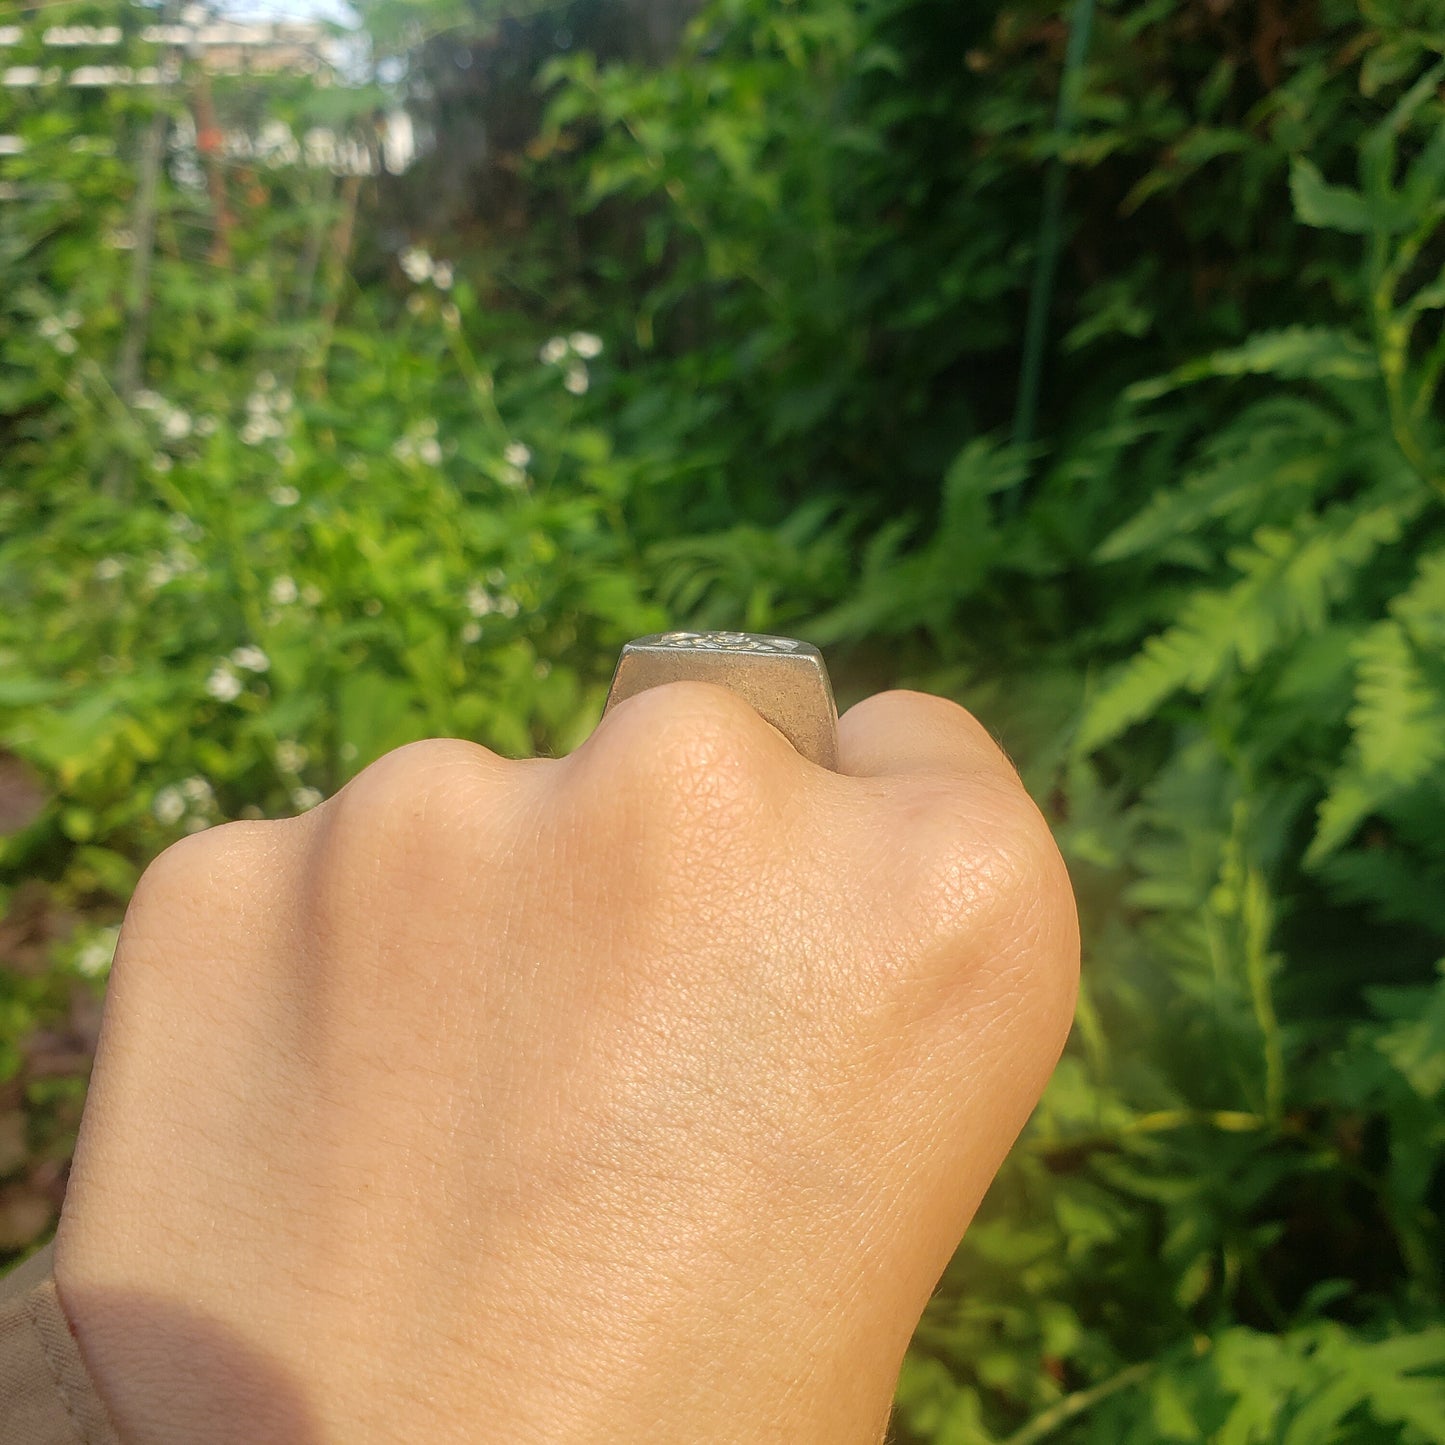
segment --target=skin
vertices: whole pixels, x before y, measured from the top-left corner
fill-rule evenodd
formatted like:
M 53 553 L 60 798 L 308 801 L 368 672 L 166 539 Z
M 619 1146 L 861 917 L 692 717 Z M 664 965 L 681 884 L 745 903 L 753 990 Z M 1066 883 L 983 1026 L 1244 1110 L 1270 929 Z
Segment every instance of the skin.
M 1079 945 L 1072 890 L 1047 826 L 985 728 L 956 704 L 913 692 L 877 694 L 841 719 L 839 774 L 811 765 L 737 696 L 707 684 L 673 683 L 626 701 L 569 758 L 515 763 L 459 740 L 418 743 L 391 753 L 300 819 L 231 823 L 177 843 L 145 873 L 124 924 L 55 1260 L 59 1297 L 125 1442 L 213 1442 L 804 1442 L 875 1445 L 883 1436 L 902 1355 L 930 1293 L 1058 1058 L 1073 1014 Z

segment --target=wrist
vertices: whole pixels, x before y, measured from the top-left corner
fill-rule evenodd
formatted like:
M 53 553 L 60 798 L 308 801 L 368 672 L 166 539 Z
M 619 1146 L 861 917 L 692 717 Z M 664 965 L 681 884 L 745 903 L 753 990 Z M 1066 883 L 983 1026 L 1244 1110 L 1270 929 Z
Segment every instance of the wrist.
M 847 1351 L 847 1325 L 783 1294 L 759 1310 L 700 1308 L 636 1280 L 592 1289 L 579 1269 L 568 1288 L 504 1292 L 478 1321 L 444 1320 L 405 1296 L 361 1310 L 285 1308 L 264 1331 L 236 1326 L 195 1290 L 158 1291 L 168 1270 L 127 1248 L 121 1231 L 110 1231 L 106 1259 L 128 1261 L 125 1274 L 87 1269 L 87 1241 L 57 1241 L 56 1287 L 95 1387 L 125 1445 L 273 1445 L 278 1440 L 307 1445 L 338 1438 L 361 1445 L 424 1438 L 438 1445 L 470 1445 L 485 1420 L 487 1437 L 528 1445 L 565 1440 L 594 1445 L 637 1445 L 641 1442 L 786 1442 L 790 1445 L 875 1445 L 883 1438 L 907 1329 L 903 1327 L 891 1362 L 874 1335 Z M 276 1259 L 252 1275 L 254 1295 L 264 1295 L 268 1276 L 280 1286 L 290 1271 Z M 687 1291 L 698 1301 L 728 1298 L 735 1292 L 717 1283 Z M 393 1379 L 399 1357 L 410 1367 Z

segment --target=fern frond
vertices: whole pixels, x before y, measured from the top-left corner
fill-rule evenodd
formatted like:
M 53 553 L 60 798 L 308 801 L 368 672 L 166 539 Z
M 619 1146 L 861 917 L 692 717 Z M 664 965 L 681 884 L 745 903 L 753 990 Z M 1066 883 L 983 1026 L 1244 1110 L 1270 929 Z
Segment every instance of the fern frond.
M 1319 865 L 1318 875 L 1338 902 L 1364 905 L 1377 920 L 1425 928 L 1445 937 L 1445 868 L 1422 867 L 1418 856 L 1402 847 L 1357 847 L 1341 849 Z
M 1174 390 L 1206 379 L 1268 374 L 1282 380 L 1311 380 L 1333 378 L 1354 381 L 1371 380 L 1379 375 L 1378 359 L 1372 345 L 1352 333 L 1337 328 L 1297 326 L 1257 333 L 1237 347 L 1221 350 L 1189 362 L 1166 375 L 1135 384 L 1125 394 L 1131 402 L 1154 400 Z
M 959 452 L 945 474 L 938 521 L 926 541 L 905 555 L 902 549 L 914 526 L 910 520 L 899 518 L 884 525 L 863 555 L 860 579 L 852 596 L 810 623 L 810 635 L 824 643 L 867 634 L 896 635 L 922 627 L 938 635 L 948 633 L 959 602 L 974 592 L 990 567 L 999 563 L 1000 530 L 995 521 L 993 498 L 1018 488 L 1028 476 L 1027 454 L 1020 449 L 984 438 L 972 441 Z
M 1361 770 L 1368 776 L 1403 785 L 1419 780 L 1445 752 L 1445 699 L 1423 677 L 1412 646 L 1399 622 L 1389 621 L 1368 632 L 1358 645 L 1359 669 L 1356 692 L 1357 704 L 1350 715 Z
M 1339 1423 L 1362 1405 L 1379 1424 L 1400 1430 L 1402 1439 L 1412 1429 L 1420 1440 L 1436 1438 L 1445 1413 L 1445 1330 L 1438 1327 L 1366 1343 L 1339 1326 L 1323 1324 L 1314 1361 L 1318 1369 L 1318 1384 L 1309 1392 L 1284 1437 L 1284 1445 L 1311 1445 L 1332 1438 Z
M 1140 653 L 1107 683 L 1084 713 L 1078 741 L 1080 751 L 1091 751 L 1153 714 L 1164 700 L 1181 689 L 1200 694 L 1236 665 L 1243 672 L 1254 672 L 1271 653 L 1301 633 L 1324 625 L 1330 605 L 1381 547 L 1394 543 L 1425 502 L 1417 492 L 1364 507 L 1334 506 L 1321 516 L 1307 516 L 1290 528 L 1260 528 L 1249 547 L 1236 549 L 1230 560 L 1241 575 L 1230 587 L 1196 591 L 1185 604 L 1178 623 L 1146 641 Z
M 1097 562 L 1111 562 L 1164 546 L 1217 519 L 1245 514 L 1249 525 L 1258 525 L 1268 504 L 1278 505 L 1285 496 L 1296 506 L 1309 504 L 1336 480 L 1346 462 L 1346 431 L 1337 413 L 1312 399 L 1294 396 L 1268 397 L 1245 409 L 1227 429 L 1204 446 L 1204 464 L 1178 485 L 1158 492 L 1138 514 L 1105 539 L 1093 556 Z
M 1420 562 L 1415 579 L 1410 586 L 1391 606 L 1391 611 L 1401 622 L 1417 646 L 1438 652 L 1445 647 L 1445 549 L 1426 555 Z
M 1425 558 L 1411 587 L 1391 605 L 1392 616 L 1371 629 L 1355 644 L 1356 669 L 1355 704 L 1348 717 L 1353 731 L 1351 751 L 1319 807 L 1317 830 L 1304 861 L 1316 865 L 1345 843 L 1363 819 L 1398 794 L 1422 781 L 1445 762 L 1445 691 L 1422 668 L 1418 638 L 1437 648 L 1445 633 L 1445 552 Z

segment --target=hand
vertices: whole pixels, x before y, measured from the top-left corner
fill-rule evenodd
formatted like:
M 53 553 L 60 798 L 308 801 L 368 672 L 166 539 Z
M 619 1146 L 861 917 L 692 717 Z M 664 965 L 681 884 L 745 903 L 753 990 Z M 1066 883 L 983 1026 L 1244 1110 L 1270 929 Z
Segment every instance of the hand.
M 841 773 L 816 768 L 730 692 L 680 682 L 626 701 L 567 759 L 514 763 L 457 740 L 420 743 L 394 751 L 302 818 L 225 825 L 175 844 L 143 876 L 123 929 L 56 1255 L 58 1292 L 123 1439 L 145 1445 L 245 1442 L 867 1442 L 881 1440 L 902 1355 L 931 1290 L 1056 1061 L 1072 1017 L 1079 943 L 1070 885 L 1046 826 L 985 729 L 954 704 L 915 693 L 881 693 L 841 720 Z

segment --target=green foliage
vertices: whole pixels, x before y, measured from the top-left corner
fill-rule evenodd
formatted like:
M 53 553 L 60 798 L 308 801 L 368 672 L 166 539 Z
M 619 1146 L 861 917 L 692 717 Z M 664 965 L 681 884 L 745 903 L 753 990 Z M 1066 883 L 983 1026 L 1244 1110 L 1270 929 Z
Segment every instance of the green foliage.
M 1264 331 L 1121 389 L 1108 424 L 1112 495 L 1099 511 L 1069 488 L 1095 527 L 1075 634 L 1031 638 L 1054 668 L 1060 654 L 1091 673 L 1072 734 L 1048 755 L 1018 746 L 1059 802 L 1061 839 L 1075 867 L 1091 947 L 1077 1046 L 931 1309 L 899 1393 L 906 1430 L 931 1441 L 1433 1441 L 1445 1437 L 1445 1364 L 1439 1335 L 1442 985 L 1430 975 L 1445 943 L 1445 701 L 1439 590 L 1445 450 L 1436 403 L 1440 369 L 1438 262 L 1443 239 L 1441 68 L 1401 71 L 1402 97 L 1357 140 L 1359 189 L 1327 184 L 1308 155 L 1295 157 L 1288 190 L 1299 223 L 1358 238 L 1355 272 L 1320 241 L 1334 299 L 1304 323 Z M 1017 536 L 1052 519 L 1056 485 L 1076 468 L 1062 446 L 1038 483 L 1032 509 L 1002 531 L 994 568 L 1027 549 Z M 1030 662 L 1017 651 L 998 669 L 1011 692 L 1030 691 Z M 1001 700 L 998 718 L 1025 724 L 1029 702 Z M 934 603 L 913 612 L 916 627 L 938 628 Z M 958 593 L 955 618 L 978 606 L 977 594 Z
M 244 803 L 275 812 L 316 788 L 330 790 L 383 751 L 423 732 L 474 735 L 510 753 L 570 746 L 600 709 L 600 661 L 580 671 L 555 657 L 602 656 L 660 616 L 638 595 L 634 550 L 616 509 L 631 474 L 564 385 L 563 366 L 536 360 L 536 339 L 523 333 L 483 356 L 475 339 L 487 322 L 472 284 L 423 280 L 409 296 L 356 297 L 348 315 L 324 273 L 299 297 L 291 286 L 311 232 L 335 225 L 340 201 L 288 206 L 319 179 L 283 163 L 266 176 L 280 211 L 231 236 L 240 271 L 235 288 L 201 288 L 202 255 L 177 227 L 198 196 L 172 181 L 163 188 L 150 310 L 148 383 L 125 402 L 105 375 L 126 321 L 112 302 L 130 261 L 111 233 L 126 214 L 120 201 L 89 217 L 78 202 L 65 235 L 22 254 L 22 238 L 44 231 L 33 204 L 5 211 L 11 261 L 0 365 L 11 380 L 0 584 L 1 713 L 7 742 L 56 784 L 56 798 L 28 830 L 5 843 L 7 866 L 49 857 L 60 838 L 151 852 L 176 822 L 152 816 L 158 788 L 197 775 L 214 786 L 190 817 L 232 816 Z M 30 135 L 29 160 L 69 191 L 68 142 L 53 113 L 39 112 L 55 143 Z
M 181 828 L 305 806 L 400 740 L 455 731 L 512 752 L 566 749 L 591 727 L 617 643 L 668 621 L 797 632 L 827 643 L 843 701 L 895 682 L 956 695 L 995 728 L 1048 812 L 1073 871 L 1086 933 L 1085 983 L 1074 1039 L 1042 1106 L 928 1308 L 898 1390 L 899 1441 L 1368 1445 L 1445 1440 L 1441 1227 L 1445 1108 L 1445 444 L 1439 390 L 1445 367 L 1445 33 L 1429 0 L 1309 7 L 1101 3 L 1071 137 L 1053 134 L 1067 8 L 1050 2 L 962 7 L 925 0 L 711 0 L 667 60 L 609 62 L 581 50 L 542 69 L 548 114 L 523 173 L 525 256 L 505 235 L 427 240 L 458 276 L 414 253 L 395 269 L 381 221 L 346 183 L 283 163 L 249 177 L 269 200 L 233 228 L 227 288 L 212 284 L 204 188 L 172 176 L 162 184 L 143 387 L 115 384 L 131 308 L 136 147 L 99 157 L 74 143 L 80 112 L 17 100 L 26 194 L 0 213 L 0 737 L 44 779 L 46 805 L 0 847 L 0 888 L 42 878 L 91 920 L 55 953 L 53 976 L 0 992 L 0 1071 L 10 1069 L 149 857 Z M 1068 219 L 1037 448 L 1008 445 L 1044 166 L 1065 168 Z M 467 21 L 454 5 L 377 13 L 386 41 Z M 141 137 L 154 101 L 108 100 L 117 134 Z

